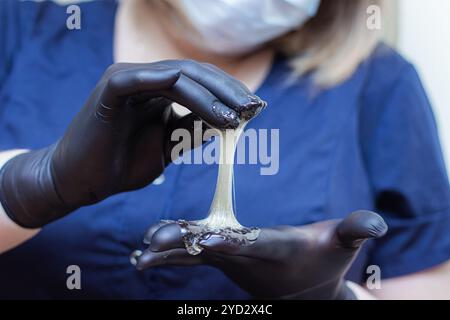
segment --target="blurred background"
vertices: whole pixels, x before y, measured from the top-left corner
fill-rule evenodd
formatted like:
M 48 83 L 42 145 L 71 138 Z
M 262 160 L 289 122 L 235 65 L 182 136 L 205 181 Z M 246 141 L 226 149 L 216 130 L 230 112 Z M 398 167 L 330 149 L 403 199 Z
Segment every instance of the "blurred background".
M 385 19 L 385 36 L 388 42 L 395 47 L 408 59 L 415 65 L 420 74 L 433 106 L 439 127 L 441 140 L 448 169 L 450 165 L 450 87 L 449 83 L 450 73 L 450 1 L 446 0 L 387 0 L 388 10 L 387 14 L 383 15 Z
M 385 0 L 386 7 L 382 14 L 383 31 L 386 41 L 396 48 L 415 65 L 420 74 L 433 106 L 439 128 L 443 150 L 448 169 L 450 165 L 450 87 L 449 83 L 450 71 L 450 17 L 450 0 Z M 90 0 L 54 0 L 63 4 L 81 2 Z

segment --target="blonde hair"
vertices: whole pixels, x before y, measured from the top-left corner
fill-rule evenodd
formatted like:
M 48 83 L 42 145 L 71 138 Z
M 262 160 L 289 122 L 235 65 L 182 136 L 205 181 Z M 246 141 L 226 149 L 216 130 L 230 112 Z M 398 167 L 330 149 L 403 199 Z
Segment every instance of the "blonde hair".
M 297 30 L 275 40 L 272 44 L 276 50 L 290 58 L 290 64 L 297 75 L 303 75 L 311 73 L 317 85 L 321 87 L 328 87 L 336 85 L 344 81 L 350 77 L 361 62 L 367 58 L 372 52 L 380 38 L 380 32 L 376 30 L 369 30 L 367 23 L 368 16 L 367 11 L 372 4 L 382 8 L 384 0 L 322 0 L 317 14 L 304 25 Z

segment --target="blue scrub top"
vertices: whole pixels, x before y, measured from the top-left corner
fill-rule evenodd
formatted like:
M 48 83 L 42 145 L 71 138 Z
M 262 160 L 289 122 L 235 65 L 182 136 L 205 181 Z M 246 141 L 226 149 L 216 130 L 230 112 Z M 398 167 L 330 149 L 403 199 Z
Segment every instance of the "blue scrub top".
M 351 78 L 335 88 L 313 93 L 311 83 L 307 77 L 288 82 L 291 71 L 283 58 L 277 58 L 267 78 L 257 94 L 269 103 L 269 108 L 249 124 L 250 128 L 279 129 L 280 164 L 278 175 L 262 176 L 258 165 L 238 165 L 235 170 L 238 219 L 246 226 L 300 225 L 328 219 L 341 218 L 358 209 L 372 209 L 383 215 L 390 228 L 385 238 L 367 243 L 347 276 L 359 282 L 367 276 L 367 265 L 379 265 L 383 278 L 395 277 L 432 267 L 450 258 L 450 201 L 449 184 L 430 105 L 415 69 L 392 49 L 381 43 L 371 57 L 361 64 Z M 213 195 L 217 170 L 217 165 L 170 165 L 164 173 L 165 181 L 137 191 L 116 195 L 96 205 L 82 208 L 70 215 L 45 227 L 35 238 L 0 256 L 0 298 L 141 298 L 145 299 L 184 298 L 247 298 L 247 294 L 217 270 L 208 266 L 154 268 L 143 272 L 136 271 L 129 261 L 130 252 L 143 246 L 141 240 L 148 226 L 162 219 L 199 219 L 206 215 Z M 8 1 L 0 2 L 0 150 L 19 148 L 35 149 L 50 145 L 62 136 L 68 124 L 81 107 L 105 69 L 112 63 L 114 19 L 117 5 L 112 1 L 97 1 L 81 4 L 81 30 L 66 29 L 67 9 L 51 3 Z M 68 290 L 66 268 L 76 264 L 82 269 L 81 290 Z

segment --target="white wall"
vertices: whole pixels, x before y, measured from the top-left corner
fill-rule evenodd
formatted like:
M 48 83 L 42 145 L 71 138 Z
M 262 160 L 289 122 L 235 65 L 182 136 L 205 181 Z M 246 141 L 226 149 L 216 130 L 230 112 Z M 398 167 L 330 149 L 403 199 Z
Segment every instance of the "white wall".
M 398 48 L 408 59 L 414 63 L 420 74 L 431 100 L 437 119 L 440 131 L 441 140 L 448 168 L 450 169 L 450 0 L 400 0 L 398 10 L 399 15 L 398 28 Z

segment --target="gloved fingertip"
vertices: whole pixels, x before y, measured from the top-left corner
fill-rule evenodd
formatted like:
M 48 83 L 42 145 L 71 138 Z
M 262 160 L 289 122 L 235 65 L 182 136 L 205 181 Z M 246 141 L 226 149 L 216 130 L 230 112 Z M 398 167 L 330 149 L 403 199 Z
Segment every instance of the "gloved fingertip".
M 240 123 L 240 119 L 237 112 L 219 102 L 215 102 L 212 107 L 212 111 L 216 118 L 214 123 L 209 123 L 214 127 L 221 129 L 236 129 Z
M 143 243 L 148 245 L 149 244 L 151 243 L 151 240 L 156 231 L 160 229 L 162 226 L 171 223 L 164 220 L 153 225 L 149 228 L 145 234 L 143 239 Z
M 138 260 L 141 255 L 142 255 L 142 251 L 140 250 L 136 250 L 132 252 L 130 256 L 130 263 L 135 266 L 138 264 Z
M 249 120 L 258 115 L 267 105 L 267 103 L 255 95 L 249 95 L 248 97 L 249 101 L 243 105 L 241 109 L 239 111 L 240 113 L 240 117 L 245 120 Z
M 152 264 L 148 263 L 147 259 L 143 258 L 138 258 L 136 264 L 135 263 L 135 268 L 140 271 L 144 270 L 151 267 L 151 265 Z
M 156 231 L 154 233 L 149 243 L 149 249 L 154 252 L 164 251 L 175 248 L 184 247 L 184 243 L 182 240 L 182 230 L 180 226 L 176 223 L 171 223 L 173 224 L 168 224 L 163 226 Z
M 374 212 L 361 210 L 362 211 L 357 211 L 351 214 L 337 226 L 337 237 L 344 246 L 349 247 L 357 248 L 366 240 L 381 237 L 386 234 L 388 229 L 387 225 L 382 217 Z
M 388 227 L 386 223 L 382 217 L 377 214 L 374 214 L 367 222 L 367 237 L 370 238 L 379 238 L 383 236 L 387 233 L 388 229 Z
M 137 270 L 141 271 L 158 265 L 158 262 L 155 254 L 149 250 L 148 249 L 143 252 L 139 250 L 136 250 L 130 257 L 130 262 L 134 265 Z

